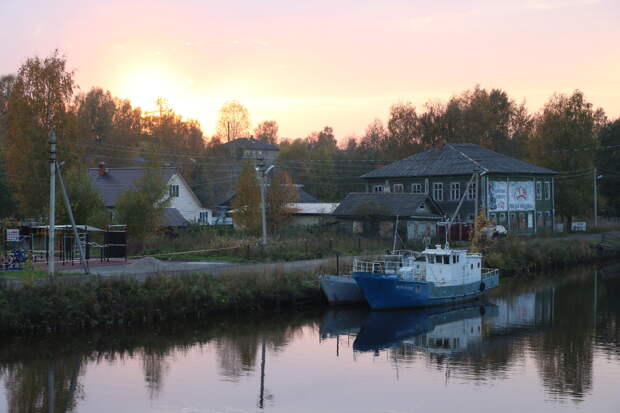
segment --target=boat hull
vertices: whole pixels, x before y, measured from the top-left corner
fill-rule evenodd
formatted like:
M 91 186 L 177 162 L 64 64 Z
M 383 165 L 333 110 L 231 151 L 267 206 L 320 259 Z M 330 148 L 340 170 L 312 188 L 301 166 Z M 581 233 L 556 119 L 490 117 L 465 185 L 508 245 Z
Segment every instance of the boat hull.
M 486 277 L 481 281 L 466 284 L 450 286 L 438 286 L 432 282 L 424 281 L 402 280 L 398 275 L 382 274 L 367 272 L 355 272 L 351 275 L 362 291 L 364 297 L 372 309 L 379 310 L 384 309 L 425 307 L 452 304 L 476 299 L 499 284 L 499 276 L 496 274 Z
M 354 279 L 350 277 L 330 275 L 320 275 L 320 286 L 330 305 L 358 304 L 365 302 L 362 292 Z

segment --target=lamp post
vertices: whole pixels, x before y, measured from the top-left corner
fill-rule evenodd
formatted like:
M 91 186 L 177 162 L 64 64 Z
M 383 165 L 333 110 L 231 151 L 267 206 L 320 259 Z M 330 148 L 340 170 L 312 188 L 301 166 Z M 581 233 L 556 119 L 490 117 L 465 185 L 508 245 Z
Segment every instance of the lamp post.
M 265 171 L 264 169 L 265 165 L 264 163 L 264 159 L 260 158 L 256 160 L 257 162 L 256 170 L 259 181 L 261 201 L 261 210 L 262 232 L 262 243 L 265 247 L 267 244 L 267 235 L 266 212 L 265 189 L 265 178 L 268 173 L 273 169 L 273 165 L 269 166 Z

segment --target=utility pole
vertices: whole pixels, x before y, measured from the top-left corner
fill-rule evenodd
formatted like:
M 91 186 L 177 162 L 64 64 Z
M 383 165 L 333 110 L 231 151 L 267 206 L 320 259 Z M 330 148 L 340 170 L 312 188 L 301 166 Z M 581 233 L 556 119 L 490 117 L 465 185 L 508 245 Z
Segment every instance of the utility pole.
M 50 278 L 54 278 L 55 242 L 55 198 L 56 154 L 56 136 L 55 132 L 51 131 L 48 133 L 50 148 L 49 156 L 50 170 L 50 202 L 49 209 L 48 254 L 48 274 Z
M 593 171 L 593 192 L 594 212 L 594 225 L 595 229 L 598 225 L 597 206 L 597 178 L 598 180 L 597 173 L 597 168 L 595 167 Z
M 261 211 L 262 233 L 262 243 L 265 247 L 267 244 L 267 239 L 266 216 L 265 193 L 264 180 L 266 173 L 264 169 L 265 164 L 263 158 L 258 158 L 257 163 L 256 170 L 260 188 L 261 204 Z

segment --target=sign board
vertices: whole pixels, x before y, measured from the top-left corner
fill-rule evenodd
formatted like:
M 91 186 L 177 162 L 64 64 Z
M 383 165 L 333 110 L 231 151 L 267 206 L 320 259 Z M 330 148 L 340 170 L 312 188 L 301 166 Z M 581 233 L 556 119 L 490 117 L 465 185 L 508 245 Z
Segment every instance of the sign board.
M 18 242 L 19 240 L 20 234 L 20 230 L 18 229 L 7 229 L 6 232 L 6 241 L 9 242 Z
M 508 211 L 531 211 L 535 209 L 535 204 L 534 181 L 491 181 L 488 183 L 489 203 L 488 208 L 489 212 Z
M 534 181 L 511 181 L 509 184 L 509 210 L 514 211 L 526 211 L 535 209 L 534 186 Z
M 488 208 L 490 212 L 503 211 L 507 211 L 508 195 L 508 183 L 504 181 L 490 181 L 488 185 L 489 193 L 489 203 Z
M 586 222 L 572 222 L 571 229 L 573 231 L 586 231 Z

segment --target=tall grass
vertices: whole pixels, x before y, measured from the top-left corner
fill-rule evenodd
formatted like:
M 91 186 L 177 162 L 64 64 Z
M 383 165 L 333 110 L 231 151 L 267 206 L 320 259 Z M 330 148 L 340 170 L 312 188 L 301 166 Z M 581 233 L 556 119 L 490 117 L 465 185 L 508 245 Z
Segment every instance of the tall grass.
M 262 311 L 272 311 L 287 307 L 310 303 L 318 303 L 322 299 L 315 274 L 301 271 L 285 274 L 279 270 L 269 274 L 244 273 L 233 276 L 215 277 L 209 274 L 199 274 L 172 276 L 160 275 L 149 277 L 143 282 L 130 278 L 91 278 L 87 280 L 58 280 L 40 283 L 26 281 L 21 288 L 0 287 L 0 332 L 75 330 L 110 325 L 150 324 L 163 320 L 197 320 L 216 313 Z
M 508 238 L 492 242 L 484 248 L 484 266 L 494 268 L 498 268 L 507 275 L 533 272 L 548 269 L 561 268 L 576 264 L 587 263 L 606 258 L 608 254 L 599 251 L 594 244 L 588 241 L 567 239 L 541 238 L 509 237 Z

